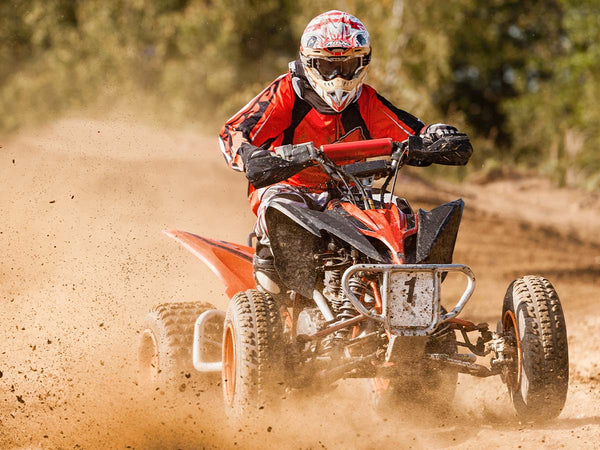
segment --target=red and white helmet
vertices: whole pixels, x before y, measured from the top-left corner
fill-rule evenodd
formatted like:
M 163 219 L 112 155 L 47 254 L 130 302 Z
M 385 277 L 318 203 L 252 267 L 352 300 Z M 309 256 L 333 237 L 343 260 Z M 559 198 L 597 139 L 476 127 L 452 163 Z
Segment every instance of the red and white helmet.
M 365 27 L 359 19 L 347 13 L 336 10 L 332 10 L 317 16 L 309 22 L 301 37 L 300 56 L 309 83 L 319 96 L 332 108 L 337 112 L 341 112 L 360 95 L 363 83 L 366 76 L 371 54 L 370 37 Z

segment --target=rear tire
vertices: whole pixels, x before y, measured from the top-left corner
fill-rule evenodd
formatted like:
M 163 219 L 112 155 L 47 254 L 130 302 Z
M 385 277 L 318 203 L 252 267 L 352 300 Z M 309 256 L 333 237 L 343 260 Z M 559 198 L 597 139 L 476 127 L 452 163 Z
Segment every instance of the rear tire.
M 271 295 L 257 290 L 249 290 L 235 295 L 230 302 L 224 325 L 222 385 L 227 414 L 232 420 L 244 421 L 255 417 L 259 410 L 275 406 L 283 393 L 284 379 L 283 327 L 279 308 Z
M 569 373 L 568 346 L 565 319 L 559 298 L 552 284 L 545 278 L 538 276 L 526 276 L 516 280 L 509 286 L 504 299 L 502 315 L 502 324 L 503 332 L 511 336 L 515 351 L 514 364 L 503 373 L 517 416 L 524 420 L 535 421 L 548 420 L 557 417 L 563 409 L 567 394 Z
M 167 303 L 158 305 L 148 313 L 141 336 L 138 352 L 140 380 L 146 389 L 161 389 L 171 392 L 184 392 L 190 387 L 203 390 L 216 388 L 218 377 L 213 374 L 203 374 L 196 371 L 193 366 L 192 352 L 195 321 L 201 313 L 215 307 L 209 303 L 193 302 L 184 303 Z M 222 334 L 222 324 L 211 324 L 206 327 L 215 341 L 220 341 Z M 220 356 L 220 350 L 216 348 L 212 352 L 217 362 Z

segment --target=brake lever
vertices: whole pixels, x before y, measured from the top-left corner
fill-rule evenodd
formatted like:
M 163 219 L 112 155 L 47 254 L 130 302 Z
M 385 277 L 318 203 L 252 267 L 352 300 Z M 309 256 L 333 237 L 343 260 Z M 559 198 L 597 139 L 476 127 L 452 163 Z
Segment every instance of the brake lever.
M 402 166 L 408 155 L 409 143 L 409 139 L 401 142 L 394 142 L 394 150 L 392 153 L 390 158 L 391 162 L 391 171 L 395 170 L 398 166 Z
M 334 164 L 329 160 L 328 160 L 322 150 L 314 147 L 313 159 L 322 169 L 330 178 L 336 181 L 341 181 L 342 177 L 336 172 L 338 171 L 333 169 L 329 164 Z
M 393 151 L 390 158 L 391 160 L 390 173 L 382 187 L 382 200 L 385 205 L 385 194 L 389 183 L 393 178 L 393 181 L 390 193 L 389 209 L 392 207 L 393 194 L 397 180 L 399 170 L 404 164 L 408 157 L 411 140 L 414 136 L 409 136 L 409 138 L 404 141 L 393 143 Z

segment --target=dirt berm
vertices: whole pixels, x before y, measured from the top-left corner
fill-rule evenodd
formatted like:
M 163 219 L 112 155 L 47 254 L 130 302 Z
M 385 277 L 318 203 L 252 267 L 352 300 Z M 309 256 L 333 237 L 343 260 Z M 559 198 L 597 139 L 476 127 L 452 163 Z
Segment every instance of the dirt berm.
M 226 168 L 215 137 L 124 122 L 74 119 L 0 138 L 0 442 L 0 448 L 233 448 L 474 448 L 483 447 L 524 448 L 557 447 L 600 448 L 600 239 L 600 201 L 597 195 L 555 190 L 541 180 L 515 180 L 484 185 L 429 184 L 404 176 L 396 192 L 410 199 L 415 207 L 426 207 L 463 196 L 467 206 L 454 260 L 471 266 L 477 276 L 477 291 L 462 316 L 473 321 L 490 321 L 495 328 L 505 290 L 512 279 L 525 274 L 541 274 L 552 280 L 563 302 L 569 335 L 571 379 L 566 408 L 557 420 L 541 425 L 520 424 L 516 418 L 499 378 L 477 380 L 461 375 L 454 408 L 451 412 L 401 411 L 392 418 L 377 417 L 369 408 L 361 382 L 341 382 L 335 390 L 301 402 L 289 402 L 283 413 L 254 429 L 231 427 L 221 418 L 218 407 L 201 394 L 169 398 L 162 392 L 144 392 L 136 383 L 136 350 L 141 322 L 149 308 L 159 302 L 205 300 L 224 308 L 227 302 L 218 279 L 192 255 L 160 232 L 166 228 L 185 230 L 209 237 L 243 243 L 254 221 L 245 198 L 245 177 Z

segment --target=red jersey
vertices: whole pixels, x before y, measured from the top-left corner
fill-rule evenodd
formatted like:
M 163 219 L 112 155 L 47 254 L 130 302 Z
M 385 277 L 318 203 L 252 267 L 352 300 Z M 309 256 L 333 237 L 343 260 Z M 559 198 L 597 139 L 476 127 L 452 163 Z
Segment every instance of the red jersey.
M 368 85 L 363 85 L 362 91 L 357 99 L 340 113 L 334 112 L 317 96 L 303 76 L 300 63 L 290 63 L 290 71 L 274 80 L 271 84 L 230 119 L 226 123 L 222 129 L 219 137 L 222 151 L 229 166 L 235 170 L 244 171 L 243 162 L 238 150 L 248 145 L 270 149 L 282 145 L 312 142 L 317 147 L 327 144 L 345 141 L 354 141 L 389 137 L 396 141 L 404 141 L 408 136 L 419 133 L 425 125 L 420 120 L 410 114 L 395 107 Z M 312 166 L 285 180 L 290 185 L 307 187 L 318 191 L 324 189 L 329 177 L 317 166 Z

